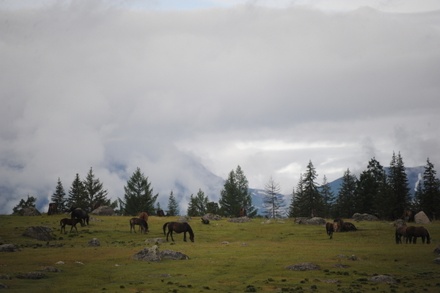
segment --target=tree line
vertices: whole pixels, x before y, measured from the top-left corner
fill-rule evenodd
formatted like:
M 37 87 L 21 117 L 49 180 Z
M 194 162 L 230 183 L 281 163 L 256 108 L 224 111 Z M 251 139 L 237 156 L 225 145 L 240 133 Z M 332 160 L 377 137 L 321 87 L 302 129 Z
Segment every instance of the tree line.
M 440 183 L 433 165 L 428 158 L 424 171 L 423 177 L 417 188 L 414 199 L 410 199 L 410 191 L 403 161 L 401 155 L 393 153 L 388 172 L 374 157 L 370 160 L 366 169 L 357 177 L 347 169 L 344 173 L 341 186 L 337 194 L 333 194 L 325 175 L 322 184 L 318 184 L 316 180 L 318 175 L 311 160 L 307 166 L 305 173 L 300 175 L 300 180 L 292 192 L 290 205 L 286 208 L 284 197 L 280 193 L 280 186 L 271 178 L 265 186 L 263 202 L 263 214 L 268 218 L 289 217 L 309 217 L 318 216 L 328 218 L 350 218 L 355 212 L 371 214 L 385 220 L 392 220 L 401 217 L 405 210 L 422 210 L 433 220 L 440 211 Z M 151 183 L 138 166 L 124 187 L 124 196 L 112 202 L 108 199 L 108 193 L 91 168 L 83 181 L 77 173 L 67 195 L 59 177 L 51 200 L 57 210 L 63 212 L 73 207 L 80 207 L 89 212 L 100 206 L 111 206 L 121 215 L 137 215 L 143 211 L 153 215 L 163 210 L 157 200 L 159 194 L 154 194 Z M 200 188 L 195 196 L 191 194 L 186 212 L 188 216 L 204 216 L 207 212 L 227 217 L 234 217 L 244 215 L 252 217 L 257 215 L 257 209 L 253 206 L 248 181 L 239 164 L 235 170 L 231 170 L 225 182 L 218 202 L 211 201 Z M 168 200 L 166 214 L 172 216 L 179 215 L 179 203 L 171 190 Z M 35 205 L 36 198 L 28 196 L 26 201 L 22 199 L 19 204 L 13 209 L 14 213 L 21 207 Z

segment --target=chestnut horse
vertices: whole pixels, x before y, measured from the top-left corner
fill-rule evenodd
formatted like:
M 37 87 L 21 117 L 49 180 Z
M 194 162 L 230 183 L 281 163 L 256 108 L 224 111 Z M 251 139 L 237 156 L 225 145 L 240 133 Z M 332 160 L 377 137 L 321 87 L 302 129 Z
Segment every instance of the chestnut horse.
M 334 232 L 334 224 L 330 222 L 327 222 L 326 225 L 326 231 L 328 236 L 329 234 L 330 239 L 332 239 L 332 236 Z
M 398 226 L 395 231 L 395 238 L 396 244 L 398 244 L 402 243 L 402 237 L 405 238 L 407 244 L 408 242 L 408 240 L 406 232 L 407 226 L 405 225 L 400 225 L 402 226 Z
M 428 244 L 430 244 L 430 235 L 427 229 L 422 226 L 418 227 L 412 226 L 410 226 L 406 228 L 406 232 L 407 242 L 416 244 L 416 241 L 418 237 L 421 237 L 422 241 L 422 243 L 425 243 L 425 241 L 425 237 L 427 241 L 426 243 Z
M 129 220 L 130 228 L 130 232 L 134 231 L 136 233 L 135 229 L 135 225 L 139 225 L 141 230 L 141 232 L 146 233 L 148 232 L 148 224 L 144 219 L 136 218 L 132 218 Z
M 163 225 L 163 229 L 164 235 L 167 235 L 166 239 L 168 242 L 168 236 L 171 235 L 171 238 L 174 243 L 173 234 L 173 232 L 178 233 L 184 233 L 184 240 L 186 243 L 186 235 L 187 231 L 189 233 L 191 242 L 194 242 L 194 234 L 192 229 L 188 223 L 186 222 L 181 223 L 179 222 L 168 222 Z M 166 228 L 168 228 L 168 232 L 166 234 Z
M 76 224 L 81 222 L 81 220 L 79 219 L 73 218 L 75 219 L 63 218 L 64 219 L 60 220 L 60 233 L 62 233 L 64 229 L 64 233 L 66 233 L 65 226 L 70 224 L 71 228 L 69 233 L 71 233 L 73 228 L 75 228 L 77 234 L 78 232 L 76 225 Z

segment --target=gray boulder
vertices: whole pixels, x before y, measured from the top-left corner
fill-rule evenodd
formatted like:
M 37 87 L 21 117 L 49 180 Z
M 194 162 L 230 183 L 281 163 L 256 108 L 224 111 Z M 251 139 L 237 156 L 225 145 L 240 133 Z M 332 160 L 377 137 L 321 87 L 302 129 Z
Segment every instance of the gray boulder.
M 100 246 L 100 241 L 96 238 L 92 238 L 94 239 L 91 239 L 88 243 L 89 246 L 93 246 L 95 247 Z
M 1 245 L 0 246 L 0 252 L 14 252 L 18 250 L 18 248 L 13 244 L 3 244 Z
M 416 224 L 429 224 L 431 223 L 427 215 L 422 211 L 421 211 L 414 216 L 414 220 Z
M 319 266 L 315 264 L 306 262 L 307 263 L 300 263 L 292 265 L 286 267 L 286 269 L 290 270 L 299 271 L 316 270 L 320 270 L 320 266 Z
M 32 226 L 27 228 L 23 234 L 23 236 L 30 237 L 38 240 L 45 241 L 49 241 L 55 239 L 55 237 L 53 234 L 52 229 L 49 228 L 44 226 Z
M 181 252 L 177 252 L 169 250 L 160 251 L 158 246 L 156 245 L 153 246 L 149 248 L 145 248 L 134 255 L 133 256 L 134 260 L 139 260 L 153 262 L 159 262 L 165 259 L 178 260 L 185 260 L 189 259 L 189 257 Z
M 112 207 L 108 206 L 101 206 L 91 212 L 91 214 L 97 215 L 108 216 L 113 216 L 115 213 L 114 209 Z
M 320 217 L 315 217 L 309 218 L 305 217 L 295 218 L 295 223 L 299 224 L 314 225 L 324 225 L 326 224 L 326 220 Z
M 379 218 L 375 216 L 370 214 L 365 213 L 361 214 L 360 213 L 356 213 L 351 217 L 356 221 L 377 221 L 378 219 Z

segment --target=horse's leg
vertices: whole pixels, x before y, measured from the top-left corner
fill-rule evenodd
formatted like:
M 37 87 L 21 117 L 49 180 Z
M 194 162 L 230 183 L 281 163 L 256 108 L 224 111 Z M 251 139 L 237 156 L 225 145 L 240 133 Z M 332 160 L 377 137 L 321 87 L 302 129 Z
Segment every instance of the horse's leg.
M 186 231 L 184 231 L 184 242 L 188 241 L 186 239 Z

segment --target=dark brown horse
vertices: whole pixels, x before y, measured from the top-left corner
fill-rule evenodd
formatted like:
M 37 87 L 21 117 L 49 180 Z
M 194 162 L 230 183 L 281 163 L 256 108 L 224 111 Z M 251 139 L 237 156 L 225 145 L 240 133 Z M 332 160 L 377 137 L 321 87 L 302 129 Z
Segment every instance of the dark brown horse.
M 329 222 L 327 222 L 326 225 L 326 232 L 328 236 L 329 234 L 329 236 L 331 240 L 334 232 L 334 227 L 333 223 Z
M 167 235 L 166 239 L 168 242 L 168 236 L 170 235 L 173 242 L 174 242 L 173 236 L 173 232 L 178 233 L 184 233 L 184 239 L 183 239 L 186 243 L 186 234 L 188 231 L 190 238 L 191 242 L 194 242 L 194 234 L 192 229 L 188 223 L 184 222 L 183 223 L 177 222 L 168 222 L 163 225 L 163 229 L 164 235 Z M 168 232 L 166 234 L 166 228 L 168 228 Z
M 71 228 L 69 233 L 71 233 L 73 228 L 75 228 L 75 229 L 78 234 L 78 231 L 76 225 L 76 224 L 82 222 L 80 221 L 82 220 L 74 218 L 76 219 L 62 218 L 64 219 L 60 220 L 60 233 L 62 233 L 64 229 L 64 234 L 66 233 L 65 226 L 70 224 Z
M 395 234 L 395 238 L 396 244 L 401 244 L 402 242 L 402 237 L 405 238 L 406 242 L 408 242 L 408 240 L 406 232 L 407 226 L 405 225 L 401 225 L 396 228 Z
M 132 218 L 129 220 L 130 228 L 130 232 L 134 231 L 136 234 L 135 225 L 139 225 L 141 230 L 141 232 L 146 233 L 148 232 L 148 224 L 144 219 L 136 218 Z
M 357 229 L 355 225 L 350 222 L 344 222 L 342 219 L 338 218 L 334 220 L 334 231 L 337 232 L 343 232 L 356 231 Z
M 139 214 L 139 218 L 144 220 L 146 220 L 144 221 L 148 223 L 148 219 L 149 215 L 147 212 L 142 212 Z M 143 226 L 139 225 L 139 229 L 142 229 L 142 227 Z
M 430 244 L 430 235 L 427 229 L 422 226 L 418 227 L 412 226 L 410 226 L 406 228 L 406 232 L 407 242 L 416 244 L 416 241 L 418 237 L 421 237 L 422 241 L 422 243 L 425 243 L 425 238 L 427 242 L 427 244 Z

